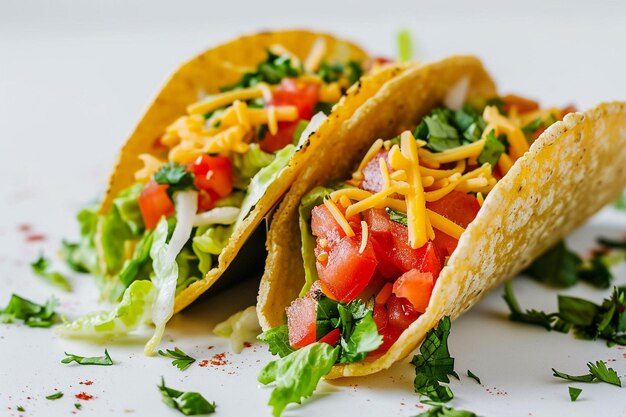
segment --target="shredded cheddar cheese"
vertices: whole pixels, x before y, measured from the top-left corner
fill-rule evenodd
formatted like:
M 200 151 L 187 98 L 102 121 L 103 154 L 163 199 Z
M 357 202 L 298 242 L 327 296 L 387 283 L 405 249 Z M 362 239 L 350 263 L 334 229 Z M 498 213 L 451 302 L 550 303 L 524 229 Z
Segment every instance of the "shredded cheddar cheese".
M 304 68 L 307 72 L 313 72 L 318 69 L 323 58 L 326 53 L 327 48 L 326 41 L 322 38 L 318 38 L 314 43 L 308 55 L 303 64 Z
M 202 115 L 229 105 L 237 100 L 244 101 L 251 100 L 257 98 L 263 97 L 264 89 L 270 88 L 265 85 L 264 87 L 255 86 L 251 88 L 234 90 L 211 96 L 208 97 L 203 101 L 195 103 L 187 107 L 187 112 L 192 115 Z
M 359 254 L 362 254 L 366 247 L 369 238 L 368 231 L 368 226 L 366 222 L 361 220 L 362 234 L 361 238 L 362 237 L 360 246 L 359 250 Z
M 379 151 L 382 147 L 383 143 L 383 139 L 377 139 L 372 145 L 365 155 L 356 171 L 352 174 L 352 179 L 356 181 L 362 181 L 363 177 L 362 171 L 369 162 Z
M 480 192 L 478 192 L 476 196 L 477 199 L 480 206 L 482 207 L 484 200 L 483 194 Z
M 430 221 L 434 227 L 446 234 L 458 240 L 464 231 L 465 229 L 441 215 L 431 210 L 426 209 L 427 214 Z
M 349 224 L 344 216 L 339 209 L 331 199 L 325 198 L 324 203 L 331 214 L 335 219 L 339 225 L 344 231 L 345 234 L 349 237 L 355 236 L 355 233 Z
M 137 157 L 144 163 L 144 167 L 139 170 L 135 174 L 135 180 L 145 183 L 149 181 L 152 177 L 166 162 L 149 154 L 142 154 Z
M 419 149 L 419 156 L 425 160 L 440 164 L 458 161 L 464 159 L 478 156 L 485 145 L 486 139 L 483 138 L 475 142 L 457 147 L 452 149 L 446 150 L 442 152 L 434 153 L 422 148 Z

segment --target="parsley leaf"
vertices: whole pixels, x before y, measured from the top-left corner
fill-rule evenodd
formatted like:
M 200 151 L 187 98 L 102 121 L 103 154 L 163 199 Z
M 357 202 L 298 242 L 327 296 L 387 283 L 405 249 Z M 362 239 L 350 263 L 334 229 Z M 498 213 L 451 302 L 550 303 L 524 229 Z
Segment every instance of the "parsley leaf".
M 159 350 L 158 354 L 165 357 L 173 358 L 174 360 L 171 365 L 178 367 L 182 371 L 186 370 L 192 363 L 196 361 L 196 359 L 189 356 L 177 347 L 176 346 L 174 350 L 166 349 L 166 352 Z
M 169 185 L 167 191 L 170 196 L 176 191 L 191 189 L 195 189 L 194 180 L 195 178 L 193 173 L 187 171 L 187 167 L 185 165 L 174 162 L 169 162 L 162 166 L 154 175 L 154 180 L 159 184 L 165 184 Z
M 503 135 L 500 135 L 497 139 L 495 135 L 495 130 L 491 130 L 487 135 L 485 144 L 483 148 L 478 157 L 479 164 L 489 163 L 492 169 L 495 169 L 497 163 L 500 157 L 506 150 L 505 146 L 502 142 L 504 141 Z
M 22 406 L 18 406 L 16 407 L 17 411 L 24 412 L 26 411 L 24 407 Z
M 541 282 L 556 287 L 570 287 L 577 283 L 578 280 L 577 271 L 582 262 L 581 258 L 575 253 L 568 249 L 564 241 L 560 241 L 553 247 L 536 259 L 525 271 L 528 275 Z
M 467 376 L 473 379 L 479 384 L 481 384 L 481 382 L 480 378 L 476 375 L 470 370 L 468 368 L 467 372 Z
M 257 380 L 264 385 L 276 382 L 268 404 L 273 407 L 273 417 L 279 417 L 289 403 L 300 403 L 302 399 L 311 396 L 321 378 L 328 374 L 338 358 L 340 348 L 331 346 L 325 343 L 313 343 L 293 352 L 287 356 L 268 363 L 261 371 Z
M 278 84 L 283 78 L 290 77 L 297 77 L 302 73 L 302 69 L 294 66 L 291 60 L 288 56 L 277 55 L 268 49 L 266 60 L 258 64 L 255 71 L 244 73 L 240 81 L 233 85 L 223 88 L 222 91 L 228 91 L 240 88 L 245 88 L 252 87 L 262 82 L 270 84 Z
M 505 293 L 504 293 L 503 297 L 510 310 L 509 320 L 535 325 L 543 327 L 548 330 L 552 330 L 553 323 L 557 314 L 547 314 L 543 312 L 535 310 L 527 310 L 524 312 L 520 307 L 514 294 L 511 281 L 507 281 L 504 286 Z
M 446 316 L 442 318 L 435 329 L 431 329 L 427 334 L 425 340 L 420 347 L 420 353 L 414 356 L 411 362 L 415 367 L 416 376 L 414 382 L 414 387 L 416 392 L 438 402 L 449 402 L 454 396 L 451 390 L 448 386 L 441 385 L 440 382 L 450 383 L 448 376 L 449 375 L 459 378 L 454 369 L 454 358 L 450 357 L 447 341 L 450 333 L 451 323 L 450 318 Z
M 621 382 L 615 370 L 611 368 L 607 368 L 605 361 L 596 361 L 596 363 L 588 362 L 587 366 L 589 370 L 588 374 L 576 376 L 570 375 L 556 370 L 552 367 L 553 376 L 572 381 L 589 383 L 597 380 L 603 382 L 621 387 Z
M 46 399 L 51 400 L 55 400 L 60 398 L 63 397 L 64 393 L 60 391 L 59 391 L 45 397 Z
M 161 385 L 157 386 L 162 395 L 163 402 L 170 407 L 176 409 L 186 416 L 193 415 L 198 415 L 214 413 L 216 408 L 215 402 L 212 403 L 208 401 L 200 394 L 196 392 L 183 392 L 165 386 L 164 378 L 162 376 Z
M 441 405 L 436 406 L 432 407 L 424 412 L 419 414 L 413 417 L 480 417 L 472 412 L 465 410 L 460 410 L 445 406 Z
M 531 134 L 535 132 L 542 125 L 542 121 L 540 117 L 538 117 L 521 128 L 523 129 L 521 130 L 526 134 Z
M 72 362 L 75 362 L 81 365 L 94 365 L 109 366 L 114 364 L 106 348 L 103 356 L 95 357 L 84 357 L 72 354 L 65 352 L 66 357 L 61 362 L 65 364 L 68 364 Z
M 41 254 L 35 262 L 31 263 L 31 268 L 34 274 L 44 279 L 49 283 L 58 287 L 64 291 L 69 292 L 72 290 L 71 286 L 65 276 L 58 272 L 49 270 L 49 261 Z
M 56 316 L 54 309 L 59 302 L 53 297 L 47 300 L 45 305 L 40 305 L 14 294 L 13 294 L 8 304 L 4 309 L 0 310 L 0 323 L 13 323 L 15 319 L 23 320 L 26 325 L 30 327 L 51 327 Z
M 578 388 L 572 387 L 568 387 L 568 389 L 571 401 L 573 402 L 577 400 L 582 391 L 583 390 Z
M 78 410 L 80 410 L 82 407 L 83 406 L 79 403 L 74 403 L 74 407 Z
M 267 330 L 258 336 L 257 339 L 268 344 L 269 351 L 274 355 L 277 355 L 282 358 L 290 354 L 296 350 L 289 344 L 288 327 L 286 324 L 278 327 Z
M 446 111 L 436 109 L 432 116 L 426 116 L 421 123 L 425 123 L 428 133 L 426 139 L 428 143 L 427 147 L 433 151 L 439 152 L 458 147 L 461 145 L 458 133 L 455 127 L 449 124 Z

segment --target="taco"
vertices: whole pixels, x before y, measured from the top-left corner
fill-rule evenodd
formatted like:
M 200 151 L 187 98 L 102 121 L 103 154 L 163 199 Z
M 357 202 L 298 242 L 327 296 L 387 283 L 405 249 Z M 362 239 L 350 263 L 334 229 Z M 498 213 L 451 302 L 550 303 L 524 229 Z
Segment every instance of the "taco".
M 626 103 L 607 103 L 579 114 L 568 108 L 540 108 L 537 102 L 517 96 L 498 96 L 493 81 L 476 57 L 460 56 L 410 69 L 390 81 L 359 108 L 343 131 L 334 132 L 318 149 L 316 157 L 294 183 L 274 215 L 268 236 L 269 254 L 261 284 L 257 309 L 264 332 L 261 339 L 269 342 L 271 351 L 285 357 L 264 369 L 259 381 L 269 383 L 294 364 L 315 363 L 317 375 L 328 378 L 367 375 L 387 368 L 416 350 L 425 336 L 444 316 L 458 317 L 497 284 L 519 272 L 536 257 L 621 193 L 626 183 Z M 283 392 L 272 399 L 274 407 L 284 407 L 289 396 Z M 305 360 L 287 359 L 299 352 Z M 302 393 L 290 393 L 297 401 Z
M 150 106 L 121 151 L 102 204 L 79 213 L 83 238 L 79 244 L 66 244 L 67 260 L 76 269 L 91 272 L 96 276 L 104 297 L 117 301 L 137 281 L 151 279 L 155 287 L 152 319 L 158 331 L 146 351 L 151 352 L 171 315 L 181 310 L 212 286 L 229 265 L 242 246 L 286 190 L 328 133 L 346 119 L 387 80 L 403 70 L 399 67 L 383 68 L 378 61 L 372 60 L 357 45 L 323 34 L 304 31 L 264 32 L 243 37 L 204 52 L 186 63 L 172 75 Z M 377 82 L 356 90 L 346 98 L 341 98 L 366 70 L 375 71 Z

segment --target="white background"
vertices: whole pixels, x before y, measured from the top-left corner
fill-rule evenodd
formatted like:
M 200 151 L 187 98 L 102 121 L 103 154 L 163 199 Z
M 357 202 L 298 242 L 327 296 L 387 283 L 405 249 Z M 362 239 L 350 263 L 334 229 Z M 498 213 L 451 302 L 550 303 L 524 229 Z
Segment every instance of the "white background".
M 538 1 L 511 2 L 497 1 L 389 1 L 372 3 L 361 1 L 259 1 L 246 3 L 235 1 L 1 1 L 0 11 L 0 307 L 16 292 L 40 303 L 53 292 L 63 301 L 59 310 L 70 317 L 98 307 L 96 291 L 89 278 L 71 275 L 76 291 L 70 295 L 59 293 L 32 277 L 28 265 L 42 248 L 52 257 L 62 237 L 76 237 L 74 214 L 84 204 L 100 197 L 115 154 L 162 81 L 178 64 L 209 46 L 241 34 L 263 29 L 301 27 L 330 31 L 354 40 L 376 54 L 394 55 L 396 30 L 409 27 L 415 38 L 418 59 L 432 59 L 459 52 L 479 54 L 504 92 L 519 92 L 552 106 L 573 103 L 584 109 L 603 100 L 626 99 L 626 2 Z M 256 373 L 268 358 L 262 346 L 245 350 L 242 356 L 226 354 L 230 364 L 223 367 L 192 367 L 182 374 L 163 358 L 147 359 L 141 355 L 142 340 L 120 344 L 106 343 L 117 365 L 105 368 L 60 365 L 63 350 L 86 355 L 100 355 L 104 346 L 62 340 L 49 330 L 0 325 L 0 415 L 20 415 L 14 408 L 24 405 L 27 416 L 70 415 L 77 392 L 85 391 L 97 397 L 84 403 L 79 415 L 177 415 L 162 404 L 155 386 L 162 374 L 173 388 L 200 392 L 218 403 L 218 416 L 271 415 L 265 405 L 270 393 L 255 382 Z M 550 367 L 583 373 L 586 361 L 615 359 L 610 363 L 622 376 L 626 371 L 626 351 L 508 322 L 499 289 L 453 325 L 451 348 L 460 375 L 469 368 L 482 378 L 483 387 L 464 377 L 451 385 L 456 395 L 454 405 L 487 416 L 551 416 L 556 414 L 626 416 L 626 391 L 605 384 L 566 384 L 551 377 Z M 290 409 L 285 415 L 413 415 L 419 412 L 417 396 L 412 392 L 411 367 L 403 363 L 391 371 L 371 377 L 321 385 L 320 394 L 299 409 Z M 211 336 L 212 324 L 254 301 L 255 283 L 250 281 L 242 289 L 200 302 L 172 322 L 164 346 L 178 346 L 200 360 L 229 349 L 227 343 Z M 625 216 L 610 210 L 572 237 L 572 244 L 584 254 L 597 234 L 618 236 L 626 230 Z M 553 311 L 556 293 L 522 278 L 516 284 L 521 303 Z M 44 242 L 28 243 L 18 225 L 28 224 L 47 237 Z M 608 294 L 582 285 L 570 291 L 598 301 Z M 579 402 L 570 403 L 566 386 L 575 385 L 584 389 Z M 43 399 L 57 388 L 66 394 L 57 402 Z M 620 284 L 626 282 L 626 269 L 615 270 Z M 91 387 L 78 384 L 83 380 L 93 380 Z

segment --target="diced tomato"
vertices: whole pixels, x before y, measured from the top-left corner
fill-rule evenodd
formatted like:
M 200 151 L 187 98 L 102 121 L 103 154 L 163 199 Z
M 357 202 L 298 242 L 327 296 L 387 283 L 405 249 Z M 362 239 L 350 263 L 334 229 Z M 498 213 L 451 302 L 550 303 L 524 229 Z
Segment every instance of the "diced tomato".
M 431 296 L 434 285 L 434 281 L 433 274 L 429 272 L 420 272 L 415 269 L 413 269 L 405 273 L 394 282 L 393 288 L 393 292 L 397 297 L 407 299 L 412 305 L 414 310 L 419 313 L 425 312 Z
M 383 181 L 379 159 L 384 158 L 387 163 L 388 170 L 392 173 L 392 170 L 388 160 L 389 151 L 384 150 L 378 152 L 366 165 L 363 170 L 363 180 L 360 186 L 363 189 L 374 193 L 382 191 Z
M 518 114 L 527 113 L 539 109 L 539 105 L 536 101 L 515 95 L 509 95 L 502 97 L 504 104 L 503 108 L 506 114 L 510 114 L 509 113 L 514 106 L 517 110 Z
M 320 339 L 318 342 L 322 343 L 326 343 L 332 346 L 335 346 L 338 342 L 341 336 L 341 332 L 340 329 L 336 328 L 331 331 Z
M 328 258 L 326 262 L 317 261 L 316 265 L 319 278 L 322 284 L 322 288 L 329 292 L 325 294 L 338 301 L 345 302 L 351 301 L 366 288 L 376 269 L 377 262 L 371 240 L 368 241 L 363 252 L 359 253 L 362 238 L 358 235 L 354 237 L 344 237 L 328 250 Z
M 316 300 L 312 297 L 308 296 L 303 298 L 298 298 L 293 301 L 287 309 L 287 316 L 289 339 L 290 345 L 295 348 L 301 348 L 315 342 L 316 340 Z
M 390 297 L 387 303 L 388 319 L 388 324 L 401 332 L 405 330 L 412 323 L 418 318 L 420 314 L 413 307 L 411 302 L 407 299 L 398 297 L 394 295 Z
M 480 208 L 480 204 L 476 198 L 469 194 L 457 191 L 452 191 L 444 197 L 436 201 L 426 203 L 427 208 L 443 216 L 464 228 L 466 228 L 476 216 Z
M 535 140 L 547 129 L 543 126 L 540 126 L 534 133 L 533 131 L 532 139 Z
M 232 163 L 228 157 L 220 156 L 203 155 L 198 157 L 194 163 L 190 166 L 189 170 L 195 174 L 195 184 L 198 189 L 214 193 L 219 197 L 223 198 L 231 194 L 234 180 L 232 172 Z
M 299 83 L 296 79 L 288 78 L 284 78 L 278 87 L 274 90 L 272 100 L 267 105 L 292 105 L 297 107 L 299 120 L 310 120 L 315 106 L 319 100 L 319 84 L 305 83 Z M 298 121 L 290 122 L 279 122 L 277 132 L 273 135 L 268 131 L 259 143 L 262 150 L 269 152 L 275 152 L 294 142 L 294 134 Z
M 371 353 L 371 355 L 381 354 L 387 351 L 397 339 L 401 332 L 389 324 L 388 312 L 384 305 L 380 304 L 376 304 L 374 307 L 373 319 L 377 327 L 378 332 L 383 338 L 383 342 L 377 350 Z
M 376 256 L 379 262 L 378 269 L 385 278 L 395 278 L 407 271 L 419 267 L 426 253 L 426 246 L 417 249 L 413 249 L 408 242 L 408 231 L 407 227 L 399 223 L 392 221 L 384 209 L 370 209 L 364 212 L 364 218 L 368 225 Z
M 451 256 L 453 252 L 456 248 L 458 244 L 458 240 L 442 232 L 437 229 L 434 229 L 435 234 L 435 238 L 433 242 L 437 248 L 441 255 L 442 259 Z
M 198 192 L 198 211 L 199 213 L 210 210 L 216 206 L 216 202 L 219 200 L 219 196 L 211 190 L 208 191 L 200 189 Z
M 444 260 L 434 242 L 429 241 L 420 249 L 424 252 L 421 260 L 420 265 L 417 269 L 419 272 L 428 273 L 432 274 L 433 280 L 436 281 L 442 269 L 444 264 Z
M 311 226 L 312 234 L 317 237 L 326 239 L 331 245 L 333 244 L 346 235 L 342 227 L 337 222 L 325 204 L 322 204 L 313 208 L 311 216 Z M 360 232 L 360 215 L 356 215 L 346 219 L 355 233 Z M 345 215 L 345 208 L 339 204 L 337 206 L 341 212 Z
M 565 116 L 566 115 L 573 112 L 576 112 L 577 110 L 576 106 L 572 104 L 570 104 L 562 109 L 561 112 L 559 119 L 562 120 Z
M 168 185 L 166 184 L 158 184 L 153 181 L 149 181 L 138 197 L 138 205 L 143 218 L 144 224 L 147 229 L 154 229 L 159 221 L 163 216 L 167 217 L 173 214 L 176 209 L 167 193 Z

